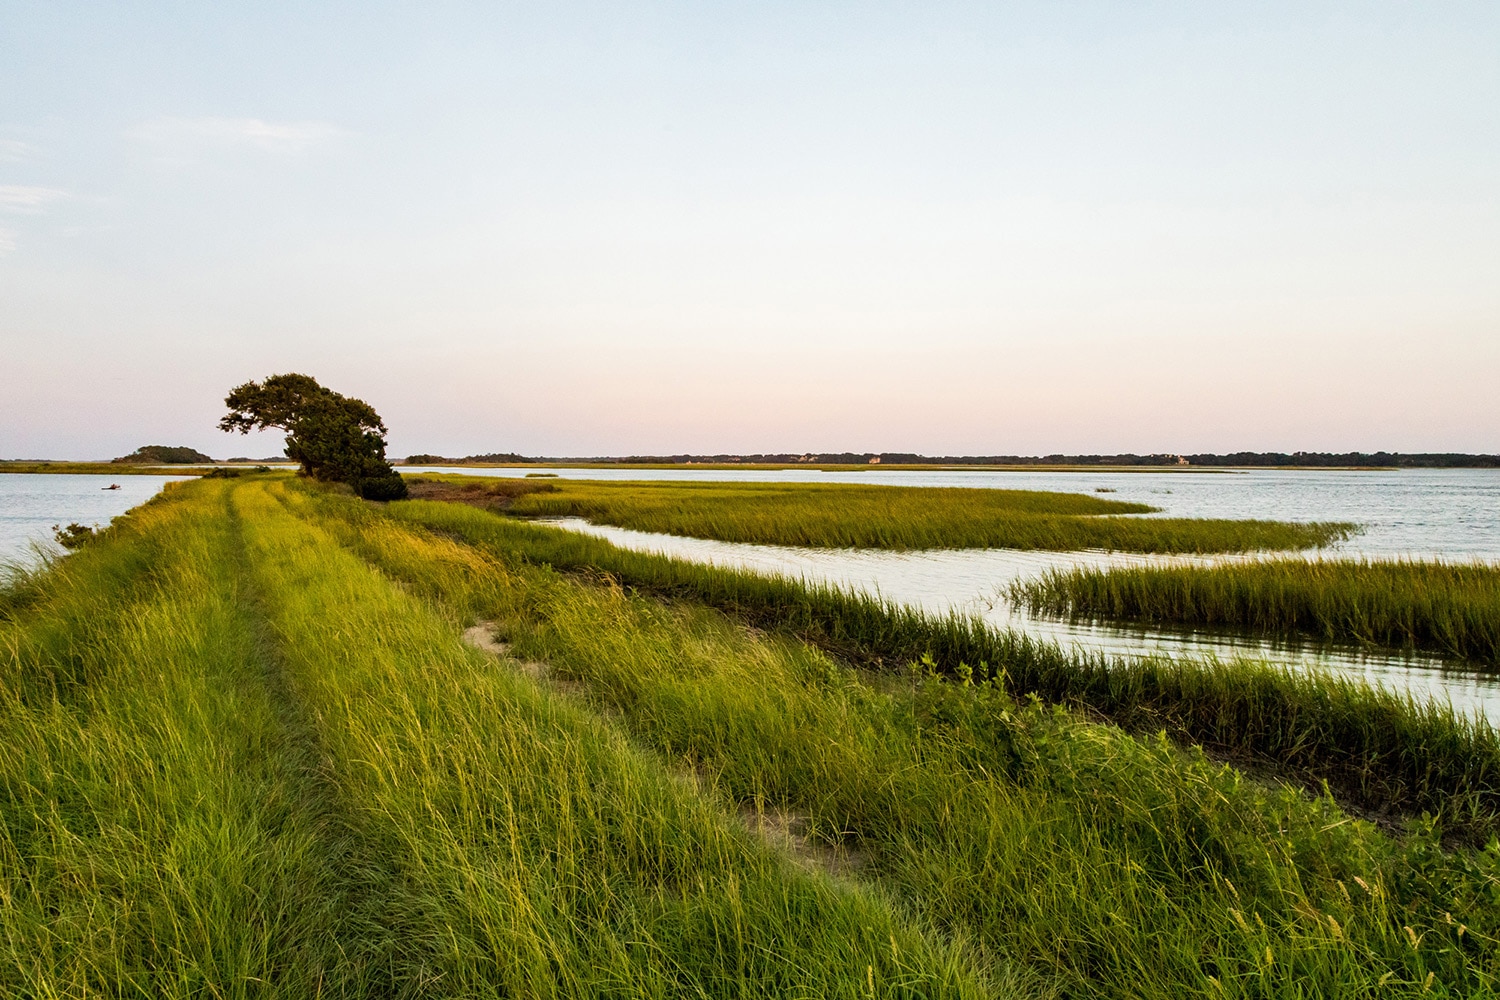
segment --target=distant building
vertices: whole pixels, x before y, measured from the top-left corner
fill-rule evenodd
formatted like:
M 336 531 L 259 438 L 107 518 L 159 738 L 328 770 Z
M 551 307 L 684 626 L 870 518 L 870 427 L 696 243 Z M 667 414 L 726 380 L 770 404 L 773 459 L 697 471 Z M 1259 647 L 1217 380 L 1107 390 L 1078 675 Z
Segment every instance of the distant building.
M 873 456 L 868 460 L 868 464 L 881 464 L 881 457 L 877 455 L 878 456 Z

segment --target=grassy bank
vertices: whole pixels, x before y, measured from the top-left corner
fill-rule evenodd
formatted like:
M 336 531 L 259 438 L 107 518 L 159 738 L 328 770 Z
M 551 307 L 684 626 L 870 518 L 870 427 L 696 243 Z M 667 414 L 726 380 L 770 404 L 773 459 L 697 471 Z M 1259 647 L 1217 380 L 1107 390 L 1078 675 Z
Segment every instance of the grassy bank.
M 326 531 L 285 511 L 277 484 L 199 482 L 173 491 L 35 583 L 43 591 L 0 625 L 0 992 L 8 996 L 896 996 L 1016 995 L 960 944 L 935 936 L 878 894 L 810 875 L 752 838 L 738 821 L 599 719 L 461 646 L 454 622 L 340 548 Z
M 692 771 L 698 783 L 743 807 L 801 819 L 817 857 L 887 891 L 922 918 L 1039 977 L 1038 984 L 1065 996 L 1393 996 L 1489 989 L 1495 978 L 1494 854 L 1445 853 L 1427 826 L 1395 839 L 1341 813 L 1332 801 L 1258 783 L 1162 740 L 1139 740 L 1065 711 L 1011 698 L 1000 685 L 943 683 L 924 673 L 868 674 L 847 670 L 795 638 L 748 634 L 736 620 L 681 597 L 668 606 L 602 577 L 591 583 L 512 559 L 516 548 L 502 544 L 454 545 L 451 521 L 442 536 L 418 532 L 337 500 L 303 499 L 309 518 L 344 520 L 341 541 L 383 572 L 450 608 L 456 620 L 486 615 L 517 658 L 544 661 L 554 688 L 613 711 L 640 744 Z M 415 504 L 392 510 L 407 522 Z
M 1347 801 L 1371 811 L 1436 815 L 1450 829 L 1481 840 L 1500 829 L 1500 736 L 1490 727 L 1459 716 L 1446 706 L 1413 702 L 1398 694 L 1351 681 L 1313 676 L 1255 661 L 1204 664 L 1169 660 L 1113 661 L 1105 657 L 1076 655 L 1018 633 L 994 630 L 971 618 L 935 617 L 859 595 L 622 550 L 588 536 L 523 524 L 457 504 L 414 501 L 391 506 L 390 515 L 462 538 L 495 553 L 570 570 L 596 571 L 656 594 L 702 601 L 759 627 L 789 632 L 849 659 L 881 669 L 897 668 L 925 657 L 949 676 L 1004 676 L 1006 687 L 1017 695 L 1036 694 L 1047 701 L 1086 707 L 1133 731 L 1167 730 L 1179 739 L 1316 784 L 1331 781 Z
M 889 652 L 901 644 L 947 656 L 911 630 L 954 628 L 852 598 L 625 553 L 598 542 L 457 505 L 416 501 L 379 507 L 283 477 L 178 483 L 0 601 L 0 995 L 12 996 L 647 997 L 1353 997 L 1485 995 L 1500 977 L 1500 851 L 1448 850 L 1431 823 L 1392 835 L 1300 790 L 1253 779 L 1159 738 L 1139 738 L 1086 714 L 1013 696 L 1004 684 L 948 681 Z M 484 617 L 515 659 L 497 659 L 464 646 L 460 633 Z M 889 658 L 855 670 L 827 653 L 877 639 Z M 783 822 L 790 836 L 757 837 L 746 816 Z M 744 627 L 794 620 L 821 639 Z M 619 586 L 631 572 L 655 585 L 635 593 Z
M 475 488 L 495 493 L 496 505 L 520 517 L 576 517 L 632 529 L 735 542 L 802 546 L 909 549 L 1002 547 L 1020 549 L 1070 550 L 1096 548 L 1146 552 L 1210 552 L 1295 549 L 1325 544 L 1348 535 L 1353 525 L 1123 517 L 1153 511 L 1148 505 L 1115 501 L 1084 494 L 1014 490 L 801 483 L 610 482 L 549 479 L 550 488 L 517 494 L 509 483 L 490 481 Z M 418 476 L 418 496 L 426 479 L 433 485 L 460 483 L 460 476 Z
M 1225 627 L 1266 634 L 1295 634 L 1311 638 L 1355 642 L 1390 648 L 1418 648 L 1492 665 L 1500 665 L 1500 568 L 1484 564 L 1462 565 L 1405 561 L 1321 560 L 1279 560 L 1208 567 L 1170 567 L 1054 572 L 1014 587 L 1012 596 L 1037 611 L 1082 617 L 1184 625 Z

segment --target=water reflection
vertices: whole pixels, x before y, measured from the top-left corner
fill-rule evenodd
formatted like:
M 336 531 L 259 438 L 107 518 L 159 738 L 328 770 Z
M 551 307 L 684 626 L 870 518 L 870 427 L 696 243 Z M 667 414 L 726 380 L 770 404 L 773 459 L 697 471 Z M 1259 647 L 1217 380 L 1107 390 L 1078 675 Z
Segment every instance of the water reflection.
M 1133 553 L 1016 551 L 999 549 L 902 552 L 795 548 L 734 543 L 642 532 L 567 517 L 546 522 L 607 540 L 623 548 L 660 553 L 697 562 L 838 585 L 939 614 L 955 611 L 976 615 L 989 623 L 1057 642 L 1066 648 L 1121 657 L 1159 656 L 1230 659 L 1247 657 L 1355 677 L 1426 700 L 1450 701 L 1457 709 L 1500 721 L 1500 679 L 1424 653 L 1395 654 L 1370 652 L 1353 646 L 1259 639 L 1199 631 L 1116 626 L 1035 616 L 1008 600 L 1007 591 L 1012 582 L 1037 576 L 1049 569 L 1100 568 L 1171 564 L 1208 564 L 1226 557 L 1146 555 Z

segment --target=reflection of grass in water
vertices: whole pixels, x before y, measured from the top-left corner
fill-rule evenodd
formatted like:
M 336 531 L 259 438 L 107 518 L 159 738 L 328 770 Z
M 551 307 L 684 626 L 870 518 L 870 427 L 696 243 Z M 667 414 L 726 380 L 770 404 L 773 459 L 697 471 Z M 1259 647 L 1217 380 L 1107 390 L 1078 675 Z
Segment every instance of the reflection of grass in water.
M 1211 552 L 1301 548 L 1328 543 L 1348 535 L 1352 525 L 1109 516 L 1149 512 L 1154 508 L 1081 494 L 1012 490 L 878 486 L 844 484 L 599 482 L 557 481 L 554 490 L 511 496 L 505 506 L 515 516 L 575 516 L 632 529 L 736 542 L 805 546 L 915 549 L 996 547 L 1052 550 L 1107 549 L 1147 552 Z M 431 477 L 454 484 L 460 477 Z
M 596 571 L 657 594 L 685 596 L 730 611 L 752 625 L 789 631 L 858 662 L 884 667 L 930 657 L 938 669 L 951 675 L 1004 673 L 1011 692 L 1090 708 L 1131 729 L 1154 732 L 1165 729 L 1184 739 L 1268 767 L 1306 783 L 1330 780 L 1349 801 L 1373 810 L 1440 815 L 1449 826 L 1479 839 L 1500 828 L 1500 736 L 1490 725 L 1459 715 L 1448 705 L 1422 702 L 1356 681 L 1306 674 L 1255 661 L 1203 662 L 1146 659 L 1118 661 L 1103 655 L 1078 655 L 1012 630 L 996 630 L 973 618 L 934 616 L 855 593 L 619 549 L 595 537 L 524 524 L 454 504 L 412 502 L 391 505 L 390 516 L 423 524 L 497 552 L 566 569 Z
M 1259 634 L 1297 633 L 1314 638 L 1365 643 L 1390 648 L 1415 647 L 1494 665 L 1500 662 L 1500 568 L 1484 564 L 1465 565 L 1410 561 L 1320 560 L 1313 561 L 1288 559 L 1207 567 L 1160 567 L 1051 571 L 1038 579 L 1012 586 L 1011 597 L 1038 612 L 1094 618 L 1236 628 Z

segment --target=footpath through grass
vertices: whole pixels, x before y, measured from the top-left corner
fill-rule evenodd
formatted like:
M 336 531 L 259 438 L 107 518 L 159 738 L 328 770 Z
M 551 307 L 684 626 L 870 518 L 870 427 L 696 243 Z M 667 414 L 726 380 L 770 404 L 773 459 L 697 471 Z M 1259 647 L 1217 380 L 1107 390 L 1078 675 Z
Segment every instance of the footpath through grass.
M 1125 517 L 1152 511 L 1153 507 L 1072 493 L 996 489 L 805 483 L 621 482 L 576 480 L 512 481 L 431 474 L 412 478 L 414 497 L 440 492 L 446 500 L 454 487 L 467 487 L 465 501 L 527 517 L 576 517 L 632 529 L 735 542 L 800 546 L 878 548 L 895 550 L 993 547 L 1054 550 L 1107 549 L 1143 552 L 1217 552 L 1298 549 L 1328 544 L 1352 532 L 1353 524 Z
M 1158 737 L 1142 738 L 953 670 L 948 680 L 908 660 L 859 661 L 886 670 L 855 670 L 827 651 L 882 637 L 917 644 L 920 622 L 871 603 L 649 558 L 459 505 L 415 502 L 379 507 L 292 481 L 256 477 L 178 484 L 0 602 L 0 996 L 703 997 L 1352 997 L 1493 995 L 1500 972 L 1500 848 L 1449 850 L 1430 821 L 1392 835 L 1297 789 L 1254 780 Z M 755 838 L 739 814 L 781 809 L 805 822 L 809 841 L 848 860 L 837 875 Z M 478 617 L 493 621 L 514 654 L 547 663 L 546 678 L 463 646 L 458 635 Z M 778 613 L 828 625 L 817 641 L 744 627 Z M 650 593 L 622 590 L 617 569 L 660 576 Z
M 1486 564 L 1450 564 L 1412 561 L 1316 560 L 1281 559 L 1207 567 L 1162 567 L 1054 572 L 1013 587 L 1012 596 L 1035 611 L 1078 617 L 1231 628 L 1264 634 L 1296 634 L 1310 638 L 1356 642 L 1389 648 L 1417 648 L 1500 667 L 1500 568 Z

